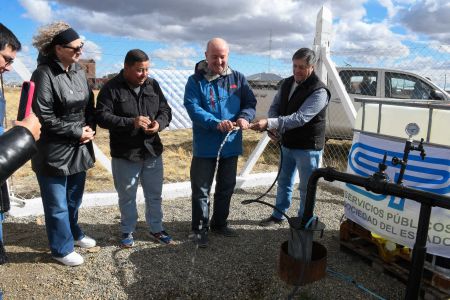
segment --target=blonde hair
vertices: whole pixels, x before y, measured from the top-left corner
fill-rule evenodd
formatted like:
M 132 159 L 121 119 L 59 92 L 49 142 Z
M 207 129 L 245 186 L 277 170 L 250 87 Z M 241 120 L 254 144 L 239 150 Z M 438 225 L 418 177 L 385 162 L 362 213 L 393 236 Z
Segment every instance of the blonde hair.
M 39 52 L 45 55 L 50 54 L 53 50 L 53 45 L 51 44 L 54 37 L 58 34 L 64 31 L 70 27 L 70 25 L 63 21 L 60 21 L 45 25 L 39 28 L 37 34 L 34 35 L 32 44 Z

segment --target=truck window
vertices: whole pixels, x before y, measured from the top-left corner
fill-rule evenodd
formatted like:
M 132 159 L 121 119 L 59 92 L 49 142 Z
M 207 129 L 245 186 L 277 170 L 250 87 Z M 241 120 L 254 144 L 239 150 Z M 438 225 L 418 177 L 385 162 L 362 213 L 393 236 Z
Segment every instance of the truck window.
M 385 72 L 385 97 L 391 98 L 406 99 L 432 99 L 431 94 L 432 88 L 426 83 L 419 79 L 407 74 L 396 73 L 392 72 Z
M 346 89 L 349 94 L 354 94 L 370 96 L 376 96 L 377 87 L 378 71 L 346 70 L 341 70 L 339 74 L 344 85 Z

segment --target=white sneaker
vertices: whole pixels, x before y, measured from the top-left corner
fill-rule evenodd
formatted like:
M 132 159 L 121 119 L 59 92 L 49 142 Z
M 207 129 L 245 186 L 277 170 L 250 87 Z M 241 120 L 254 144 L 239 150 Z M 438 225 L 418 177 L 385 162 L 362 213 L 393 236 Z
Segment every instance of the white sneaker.
M 75 241 L 74 240 L 74 245 L 79 247 L 82 248 L 91 248 L 96 246 L 96 241 L 90 237 L 86 236 L 85 235 L 82 239 Z
M 82 256 L 74 251 L 63 257 L 54 257 L 52 258 L 63 264 L 67 266 L 76 266 L 80 265 L 84 263 L 84 260 Z

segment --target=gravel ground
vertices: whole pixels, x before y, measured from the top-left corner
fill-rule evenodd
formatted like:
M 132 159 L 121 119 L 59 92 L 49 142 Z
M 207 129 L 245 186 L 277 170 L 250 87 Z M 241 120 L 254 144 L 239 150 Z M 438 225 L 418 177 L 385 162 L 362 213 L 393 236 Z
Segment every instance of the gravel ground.
M 66 267 L 52 260 L 48 250 L 43 217 L 9 218 L 4 225 L 6 248 L 10 263 L 0 266 L 0 288 L 5 299 L 287 299 L 294 289 L 278 278 L 276 267 L 281 243 L 288 239 L 289 229 L 287 224 L 270 228 L 262 228 L 257 225 L 258 221 L 270 214 L 271 208 L 259 204 L 241 205 L 241 200 L 254 198 L 263 193 L 262 189 L 237 190 L 233 198 L 229 222 L 240 233 L 238 238 L 226 238 L 210 234 L 210 247 L 200 250 L 188 239 L 191 213 L 190 199 L 165 200 L 163 204 L 165 225 L 168 232 L 172 234 L 176 242 L 174 246 L 164 246 L 151 241 L 147 232 L 143 215 L 143 205 L 139 206 L 140 217 L 136 237 L 137 241 L 133 249 L 121 249 L 118 245 L 119 225 L 119 211 L 116 206 L 87 208 L 80 211 L 80 222 L 86 233 L 96 239 L 99 247 L 89 250 L 78 250 L 85 257 L 85 264 L 78 267 Z M 339 225 L 343 210 L 342 193 L 328 186 L 322 185 L 318 188 L 315 214 L 327 225 L 322 239 L 316 238 L 328 251 L 328 267 L 351 277 L 368 289 L 387 299 L 403 299 L 405 285 L 393 278 L 371 268 L 359 258 L 339 250 Z M 369 295 L 348 282 L 327 275 L 324 279 L 300 288 L 292 298 L 296 299 L 370 299 Z M 274 199 L 273 193 L 263 200 L 273 203 Z M 293 207 L 298 208 L 298 198 L 294 198 Z M 294 208 L 288 214 L 294 215 Z

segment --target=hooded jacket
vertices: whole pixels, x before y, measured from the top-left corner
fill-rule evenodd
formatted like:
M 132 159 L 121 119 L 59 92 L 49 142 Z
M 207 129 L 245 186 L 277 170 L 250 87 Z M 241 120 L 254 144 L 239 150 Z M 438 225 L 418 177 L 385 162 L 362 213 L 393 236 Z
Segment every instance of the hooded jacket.
M 41 136 L 37 144 L 38 152 L 32 159 L 32 169 L 37 175 L 52 176 L 66 176 L 85 171 L 93 166 L 95 161 L 92 143 L 80 144 L 80 139 L 82 135 L 82 127 L 88 125 L 95 131 L 94 110 L 94 96 L 88 85 L 85 70 L 77 63 L 72 64 L 67 73 L 55 57 L 48 57 L 40 55 L 38 59 L 38 68 L 33 72 L 31 80 L 35 82 L 36 89 L 34 94 L 32 107 L 34 112 L 38 117 L 41 123 Z
M 193 156 L 198 157 L 207 157 L 211 158 L 217 156 L 219 148 L 227 133 L 223 133 L 217 129 L 217 125 L 224 120 L 229 120 L 235 122 L 238 118 L 243 118 L 250 122 L 255 116 L 256 99 L 244 75 L 237 71 L 232 70 L 228 67 L 227 71 L 222 76 L 214 76 L 209 74 L 207 66 L 207 62 L 203 60 L 196 65 L 194 74 L 190 76 L 185 87 L 184 104 L 193 124 Z M 236 156 L 242 154 L 242 131 L 238 130 L 231 133 L 223 147 L 221 153 L 221 157 L 227 157 Z

